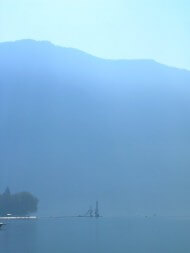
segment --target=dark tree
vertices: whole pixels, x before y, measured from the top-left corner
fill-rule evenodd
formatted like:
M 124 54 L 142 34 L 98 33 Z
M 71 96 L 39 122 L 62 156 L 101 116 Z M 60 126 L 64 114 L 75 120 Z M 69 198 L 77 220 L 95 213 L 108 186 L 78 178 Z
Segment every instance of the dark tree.
M 38 199 L 28 192 L 22 192 L 14 194 L 11 194 L 11 193 L 8 187 L 3 194 L 0 194 L 0 216 L 3 216 L 7 214 L 18 215 L 28 215 L 37 211 Z

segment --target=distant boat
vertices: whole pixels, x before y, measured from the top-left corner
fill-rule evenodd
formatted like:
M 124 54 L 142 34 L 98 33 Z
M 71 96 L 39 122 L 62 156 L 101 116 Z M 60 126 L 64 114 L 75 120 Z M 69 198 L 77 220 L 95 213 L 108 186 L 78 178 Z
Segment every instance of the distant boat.
M 0 223 L 0 228 L 5 225 L 4 223 Z
M 95 210 L 91 209 L 93 208 L 91 206 L 88 211 L 83 215 L 79 215 L 76 217 L 97 217 L 95 218 L 101 217 L 99 213 L 99 208 L 98 201 L 96 201 L 96 203 Z

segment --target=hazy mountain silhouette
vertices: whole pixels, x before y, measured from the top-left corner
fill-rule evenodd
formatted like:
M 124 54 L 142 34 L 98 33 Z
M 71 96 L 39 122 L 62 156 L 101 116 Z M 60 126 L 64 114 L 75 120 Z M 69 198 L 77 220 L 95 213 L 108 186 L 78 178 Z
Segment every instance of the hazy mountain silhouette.
M 98 198 L 105 213 L 110 215 L 119 214 L 123 215 L 134 213 L 186 214 L 190 212 L 190 178 L 190 158 L 189 154 L 190 146 L 190 72 L 166 66 L 151 60 L 103 60 L 74 49 L 57 47 L 48 42 L 37 42 L 29 40 L 13 42 L 0 43 L 0 188 L 1 192 L 7 184 L 16 191 L 28 190 L 34 192 L 39 199 L 42 213 L 51 214 L 61 214 L 78 213 Z

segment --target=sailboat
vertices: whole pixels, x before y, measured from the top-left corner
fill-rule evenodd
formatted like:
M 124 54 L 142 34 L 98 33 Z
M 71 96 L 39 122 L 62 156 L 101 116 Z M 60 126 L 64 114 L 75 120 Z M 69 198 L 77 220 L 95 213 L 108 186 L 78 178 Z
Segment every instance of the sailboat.
M 100 217 L 99 210 L 98 200 L 97 202 L 96 200 L 96 205 L 94 211 L 91 206 L 90 208 L 89 208 L 87 212 L 83 215 L 78 215 L 78 217 L 96 217 L 96 218 Z
M 97 200 L 96 202 L 95 213 L 94 211 L 95 215 L 93 215 L 97 218 L 100 217 L 99 211 L 99 207 L 98 202 Z

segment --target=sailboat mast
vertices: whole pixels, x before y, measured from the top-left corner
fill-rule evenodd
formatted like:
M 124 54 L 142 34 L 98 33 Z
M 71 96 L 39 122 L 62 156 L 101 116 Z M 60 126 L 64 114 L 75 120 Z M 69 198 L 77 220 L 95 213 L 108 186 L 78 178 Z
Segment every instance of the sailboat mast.
M 99 217 L 100 216 L 99 213 L 99 204 L 97 200 L 96 202 L 95 215 L 95 217 Z

